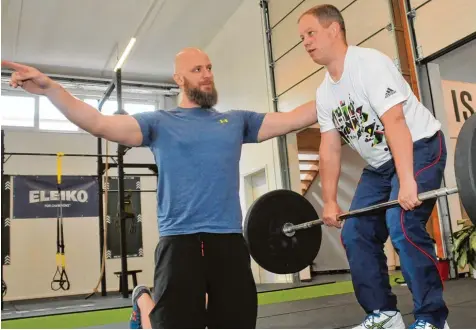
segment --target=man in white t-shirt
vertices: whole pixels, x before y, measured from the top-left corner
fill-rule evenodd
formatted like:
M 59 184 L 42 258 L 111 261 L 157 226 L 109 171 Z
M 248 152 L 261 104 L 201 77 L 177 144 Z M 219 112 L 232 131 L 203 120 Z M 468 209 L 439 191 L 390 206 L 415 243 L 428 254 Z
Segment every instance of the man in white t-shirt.
M 444 327 L 449 312 L 443 299 L 443 285 L 438 271 L 433 243 L 425 227 L 435 205 L 435 200 L 420 202 L 417 193 L 440 188 L 446 161 L 446 149 L 440 123 L 416 98 L 409 85 L 389 58 L 378 50 L 347 45 L 344 20 L 338 9 L 331 5 L 315 6 L 301 15 L 299 22 L 299 32 L 306 50 L 315 63 L 325 66 L 327 73 L 316 94 L 316 105 L 321 132 L 320 157 L 320 172 L 324 204 L 323 219 L 328 226 L 341 227 L 338 216 L 342 212 L 337 203 L 337 188 L 340 171 L 340 156 L 342 139 L 359 154 L 369 164 L 363 171 L 351 205 L 351 210 L 391 200 L 398 199 L 399 206 L 371 214 L 347 219 L 342 230 L 342 241 L 349 261 L 356 298 L 368 316 L 359 328 L 404 328 L 405 324 L 397 307 L 397 300 L 390 287 L 384 245 L 389 235 L 395 248 L 399 254 L 404 277 L 413 295 L 415 321 L 409 328 Z

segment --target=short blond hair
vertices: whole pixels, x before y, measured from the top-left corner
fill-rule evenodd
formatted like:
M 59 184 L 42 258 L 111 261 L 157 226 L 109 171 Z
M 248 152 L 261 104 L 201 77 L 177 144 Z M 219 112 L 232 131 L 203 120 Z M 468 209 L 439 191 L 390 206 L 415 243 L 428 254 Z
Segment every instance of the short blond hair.
M 335 6 L 328 4 L 324 4 L 322 5 L 318 5 L 311 8 L 306 11 L 300 16 L 298 21 L 300 21 L 303 16 L 307 15 L 311 15 L 317 18 L 319 22 L 322 26 L 327 27 L 334 22 L 337 22 L 340 27 L 344 40 L 346 40 L 346 30 L 345 23 L 343 17 L 341 13 Z

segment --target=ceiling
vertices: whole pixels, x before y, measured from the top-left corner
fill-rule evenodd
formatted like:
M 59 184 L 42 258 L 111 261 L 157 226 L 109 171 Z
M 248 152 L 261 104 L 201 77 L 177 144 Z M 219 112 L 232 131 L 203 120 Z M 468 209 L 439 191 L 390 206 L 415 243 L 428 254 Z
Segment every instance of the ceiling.
M 205 48 L 244 0 L 2 0 L 1 44 L 2 50 L 2 59 L 31 65 L 46 73 L 93 78 L 112 78 L 114 67 L 131 38 L 135 36 L 137 40 L 122 70 L 122 79 L 147 83 L 172 83 L 173 64 L 174 56 L 180 49 L 191 46 Z

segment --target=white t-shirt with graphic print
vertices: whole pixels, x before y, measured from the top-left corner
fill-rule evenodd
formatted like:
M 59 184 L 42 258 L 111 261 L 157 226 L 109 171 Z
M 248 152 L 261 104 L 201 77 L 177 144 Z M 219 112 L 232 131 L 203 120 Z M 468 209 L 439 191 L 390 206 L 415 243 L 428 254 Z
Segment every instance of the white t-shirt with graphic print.
M 347 143 L 355 150 L 372 166 L 376 168 L 392 158 L 384 133 L 384 127 L 380 118 L 386 111 L 398 104 L 403 102 L 404 115 L 412 137 L 413 141 L 432 136 L 441 129 L 441 124 L 426 107 L 421 104 L 413 93 L 409 85 L 398 70 L 390 58 L 377 50 L 355 46 L 349 46 L 345 59 L 343 75 L 339 81 L 334 82 L 328 72 L 316 93 L 316 100 L 318 117 L 321 133 L 336 128 Z

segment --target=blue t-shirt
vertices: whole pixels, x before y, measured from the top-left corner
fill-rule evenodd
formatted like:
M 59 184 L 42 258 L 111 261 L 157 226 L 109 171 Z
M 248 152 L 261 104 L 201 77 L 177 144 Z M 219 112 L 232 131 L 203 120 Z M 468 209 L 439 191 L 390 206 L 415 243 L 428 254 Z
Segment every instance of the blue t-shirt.
M 132 116 L 137 119 L 143 134 L 143 146 L 149 147 L 153 153 L 158 167 L 158 216 L 160 236 L 166 236 L 201 232 L 216 233 L 242 233 L 242 215 L 239 196 L 239 163 L 241 155 L 242 143 L 256 143 L 259 130 L 266 114 L 242 110 L 234 110 L 222 113 L 210 108 L 179 108 L 167 111 L 162 110 L 136 114 Z

